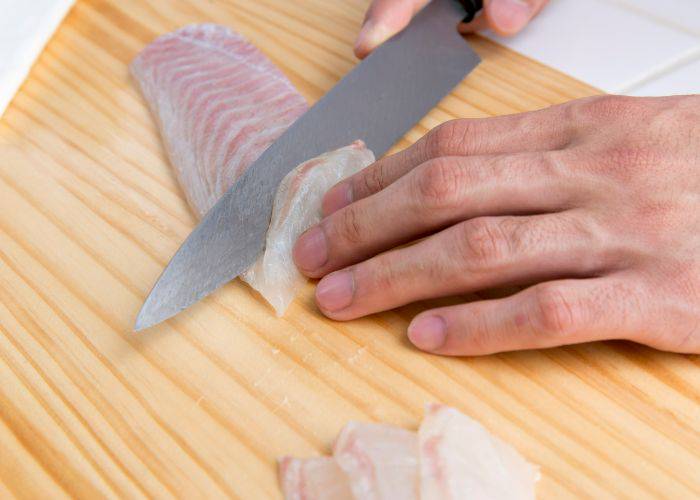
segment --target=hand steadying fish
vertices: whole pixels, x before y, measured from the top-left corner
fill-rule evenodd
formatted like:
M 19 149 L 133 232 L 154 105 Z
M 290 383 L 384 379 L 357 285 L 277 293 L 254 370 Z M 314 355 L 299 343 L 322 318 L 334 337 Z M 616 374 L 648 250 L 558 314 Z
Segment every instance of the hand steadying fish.
M 315 299 L 325 315 L 338 320 L 348 320 L 416 301 L 512 284 L 535 284 L 505 299 L 482 301 L 425 311 L 412 320 L 407 332 L 411 341 L 422 350 L 449 355 L 474 355 L 616 338 L 628 339 L 668 351 L 700 353 L 700 95 L 652 98 L 605 96 L 582 99 L 534 112 L 486 119 L 455 120 L 437 127 L 410 148 L 381 160 L 329 191 L 324 198 L 325 220 L 302 235 L 294 249 L 295 262 L 307 276 L 320 278 Z M 356 54 L 363 56 L 405 26 L 426 0 L 375 0 L 356 44 Z M 504 35 L 516 33 L 546 4 L 542 1 L 491 0 L 484 3 L 485 15 L 460 28 L 464 33 L 487 25 Z M 396 247 L 431 232 L 429 237 L 405 249 Z

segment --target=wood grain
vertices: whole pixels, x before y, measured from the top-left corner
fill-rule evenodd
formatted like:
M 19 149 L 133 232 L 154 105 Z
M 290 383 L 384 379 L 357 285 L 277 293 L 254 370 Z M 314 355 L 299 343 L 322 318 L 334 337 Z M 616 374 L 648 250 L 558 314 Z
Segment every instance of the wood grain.
M 195 223 L 166 161 L 152 119 L 128 75 L 127 64 L 153 37 L 190 22 L 213 21 L 231 25 L 246 35 L 278 64 L 311 102 L 317 99 L 356 64 L 351 49 L 367 0 L 78 0 L 0 124 L 0 497 L 276 497 L 275 457 L 288 453 L 303 455 L 325 452 L 342 425 L 350 419 L 379 420 L 415 428 L 426 401 L 443 401 L 467 412 L 542 466 L 541 497 L 691 498 L 700 495 L 700 360 L 697 356 L 666 354 L 619 341 L 468 359 L 446 359 L 418 353 L 404 339 L 408 320 L 424 306 L 417 305 L 353 322 L 339 324 L 320 317 L 313 305 L 310 284 L 283 319 L 276 319 L 264 301 L 236 281 L 166 324 L 139 335 L 130 332 L 137 310 L 159 272 Z M 485 62 L 397 145 L 408 145 L 430 128 L 450 118 L 490 116 L 533 109 L 595 93 L 593 89 L 480 38 L 470 39 Z

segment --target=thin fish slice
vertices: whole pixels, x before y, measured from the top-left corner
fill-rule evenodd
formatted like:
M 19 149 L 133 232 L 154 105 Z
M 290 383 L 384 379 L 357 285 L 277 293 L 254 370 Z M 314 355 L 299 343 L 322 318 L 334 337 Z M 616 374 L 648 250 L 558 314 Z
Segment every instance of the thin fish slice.
M 476 421 L 454 409 L 443 405 L 431 404 L 426 407 L 426 414 L 419 430 L 420 456 L 420 499 L 428 500 L 530 500 L 535 498 L 535 484 L 539 477 L 538 468 L 528 462 L 513 448 L 490 433 Z
M 345 473 L 348 479 L 355 498 L 365 500 L 416 500 L 418 496 L 418 442 L 416 433 L 388 425 L 350 422 L 341 431 L 334 446 L 333 455 L 338 464 Z
M 346 476 L 332 457 L 318 457 L 303 459 L 291 457 L 282 457 L 278 463 L 278 472 L 281 490 L 286 500 L 352 500 L 353 498 Z
M 374 156 L 361 140 L 352 144 L 302 163 L 285 177 L 281 183 L 274 202 L 272 220 L 268 230 L 264 252 L 253 265 L 242 275 L 242 279 L 247 282 L 263 296 L 274 308 L 278 316 L 282 316 L 301 285 L 306 282 L 306 278 L 298 271 L 292 259 L 292 248 L 297 238 L 307 229 L 321 220 L 321 204 L 323 196 L 328 189 L 341 180 L 359 171 L 374 161 Z

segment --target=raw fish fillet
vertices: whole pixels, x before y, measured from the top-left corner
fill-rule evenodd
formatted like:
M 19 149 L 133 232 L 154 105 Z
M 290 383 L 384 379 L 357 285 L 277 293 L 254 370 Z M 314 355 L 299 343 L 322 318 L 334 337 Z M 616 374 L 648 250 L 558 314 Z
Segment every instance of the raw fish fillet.
M 522 500 L 535 498 L 535 483 L 539 478 L 538 468 L 528 462 L 514 449 L 491 434 L 476 421 L 454 409 L 443 405 L 427 405 L 426 414 L 418 432 L 420 447 L 420 499 L 425 500 L 488 500 Z
M 353 498 L 347 479 L 335 461 L 329 457 L 317 457 L 305 459 L 301 459 L 290 457 L 282 457 L 278 463 L 278 470 L 281 489 L 286 500 L 352 500 Z
M 416 433 L 388 425 L 350 422 L 341 431 L 334 446 L 333 455 L 338 464 L 347 476 L 355 498 L 365 500 L 414 500 L 418 498 L 418 442 Z
M 356 141 L 350 145 L 328 153 L 302 163 L 287 175 L 280 184 L 274 201 L 272 218 L 266 238 L 266 244 L 264 252 L 252 266 L 242 275 L 242 279 L 247 282 L 263 296 L 274 308 L 279 317 L 284 313 L 301 285 L 306 282 L 306 278 L 298 271 L 292 259 L 292 249 L 297 237 L 307 229 L 321 220 L 321 202 L 326 191 L 339 181 L 359 171 L 374 161 L 374 156 L 362 141 Z
M 166 149 L 188 201 L 197 216 L 202 217 L 261 153 L 285 131 L 307 108 L 307 103 L 277 67 L 241 36 L 224 27 L 212 23 L 188 26 L 159 38 L 143 50 L 131 64 L 131 70 L 157 120 Z

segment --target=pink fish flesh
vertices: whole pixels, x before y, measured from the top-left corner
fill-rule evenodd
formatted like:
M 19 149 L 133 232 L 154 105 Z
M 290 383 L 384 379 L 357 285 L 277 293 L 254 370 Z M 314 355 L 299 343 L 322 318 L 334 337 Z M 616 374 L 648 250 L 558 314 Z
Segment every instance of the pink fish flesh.
M 313 468 L 306 461 L 319 459 L 300 459 L 280 469 L 280 479 L 286 500 L 305 498 L 309 500 L 328 498 L 323 496 L 300 496 L 300 491 L 309 492 L 309 487 L 302 487 L 301 467 L 308 466 L 307 476 L 314 474 L 314 484 L 323 484 L 326 492 L 339 487 L 345 492 L 352 492 L 352 498 L 359 500 L 389 499 L 394 500 L 527 500 L 535 499 L 535 484 L 539 477 L 538 468 L 528 462 L 513 448 L 488 432 L 482 425 L 455 409 L 440 404 L 431 404 L 426 406 L 426 414 L 417 433 L 388 425 L 350 422 L 341 431 L 334 446 L 333 457 L 325 457 L 324 467 Z
M 426 414 L 418 432 L 420 447 L 420 488 L 422 500 L 527 500 L 535 498 L 534 486 L 539 477 L 538 468 L 529 463 L 513 448 L 490 433 L 476 421 L 454 409 L 443 405 L 431 404 L 426 407 Z
M 222 26 L 210 24 L 188 26 L 160 37 L 144 49 L 131 64 L 131 71 L 139 85 L 158 123 L 166 150 L 190 205 L 199 218 L 204 215 L 248 167 L 273 142 L 307 109 L 307 103 L 279 69 L 261 52 L 241 36 Z
M 329 457 L 318 457 L 303 459 L 284 457 L 278 461 L 278 473 L 281 489 L 286 500 L 352 500 L 353 498 L 347 479 L 335 460 Z

